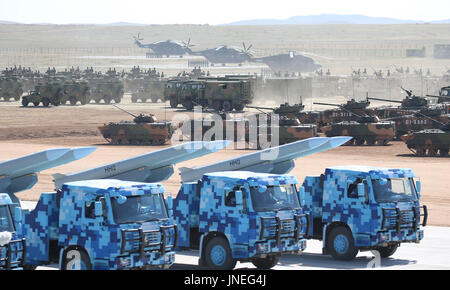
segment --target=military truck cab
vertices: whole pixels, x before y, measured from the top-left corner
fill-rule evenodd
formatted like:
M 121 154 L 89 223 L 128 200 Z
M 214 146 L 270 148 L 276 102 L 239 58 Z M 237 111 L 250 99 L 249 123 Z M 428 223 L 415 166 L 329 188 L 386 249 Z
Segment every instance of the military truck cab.
M 259 173 L 244 171 L 205 173 L 199 182 L 188 182 L 183 184 L 177 196 L 173 201 L 174 217 L 178 226 L 178 249 L 199 249 L 199 265 L 214 269 L 233 269 L 238 261 L 251 261 L 258 269 L 269 269 L 276 266 L 282 253 L 297 253 L 306 249 L 306 240 L 304 236 L 307 230 L 307 217 L 303 213 L 299 200 L 297 188 L 298 181 L 294 176 Z
M 8 194 L 1 193 L 0 196 L 0 270 L 19 270 L 23 269 L 23 265 L 26 249 L 25 241 L 20 234 L 20 227 L 21 212 L 20 207 L 16 207 L 11 200 Z
M 63 185 L 61 191 L 42 194 L 34 210 L 25 214 L 23 229 L 27 242 L 28 249 L 26 259 L 26 263 L 30 265 L 40 265 L 58 262 L 60 269 L 123 269 L 146 268 L 153 266 L 168 268 L 174 261 L 174 250 L 176 242 L 176 227 L 170 215 L 163 197 L 164 189 L 161 184 L 140 183 L 105 179 L 71 182 Z
M 303 185 L 305 192 L 302 198 L 304 205 L 304 211 L 310 214 L 311 224 L 307 235 L 308 239 L 323 240 L 323 254 L 331 254 L 333 258 L 340 260 L 351 260 L 357 255 L 358 251 L 378 250 L 382 258 L 393 255 L 401 243 L 410 242 L 419 243 L 424 235 L 422 227 L 426 225 L 427 219 L 427 206 L 420 206 L 420 181 L 414 182 L 415 175 L 411 169 L 393 169 L 359 166 L 341 166 L 337 167 L 327 168 L 323 175 L 306 177 Z

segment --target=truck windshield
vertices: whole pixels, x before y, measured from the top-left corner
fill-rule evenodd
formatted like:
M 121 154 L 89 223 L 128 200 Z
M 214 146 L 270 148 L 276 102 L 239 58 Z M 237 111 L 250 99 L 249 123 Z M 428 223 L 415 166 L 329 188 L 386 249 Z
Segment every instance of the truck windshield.
M 291 184 L 287 185 L 268 186 L 264 192 L 265 188 L 255 187 L 251 187 L 250 191 L 253 207 L 255 211 L 272 211 L 296 209 L 300 207 L 295 186 Z
M 15 231 L 11 215 L 10 211 L 8 207 L 9 206 L 2 205 L 4 206 L 0 206 L 0 232 L 13 232 Z
M 125 202 L 126 203 L 119 204 L 116 199 L 112 199 L 112 209 L 114 218 L 116 223 L 121 224 L 128 223 L 143 222 L 167 218 L 167 213 L 165 208 L 163 199 L 161 195 L 153 194 L 152 195 L 134 196 L 129 196 Z
M 373 188 L 375 200 L 378 202 L 388 202 L 409 201 L 416 200 L 416 195 L 414 186 L 411 178 L 402 178 L 398 179 L 377 179 L 373 180 Z

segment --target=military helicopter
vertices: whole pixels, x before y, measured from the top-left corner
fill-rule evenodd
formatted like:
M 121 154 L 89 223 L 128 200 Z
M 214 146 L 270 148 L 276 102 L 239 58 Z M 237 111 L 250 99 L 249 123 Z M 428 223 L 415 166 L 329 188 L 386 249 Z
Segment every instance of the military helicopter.
M 241 64 L 246 61 L 250 61 L 252 57 L 251 53 L 249 51 L 252 45 L 246 47 L 245 43 L 241 43 L 243 44 L 243 48 L 236 47 L 224 45 L 219 46 L 215 48 L 204 50 L 203 51 L 189 52 L 189 54 L 194 55 L 202 56 L 206 58 L 210 63 L 215 64 L 220 64 L 225 65 L 226 63 L 237 64 Z
M 190 37 L 187 43 L 179 41 L 173 40 L 160 41 L 147 44 L 143 44 L 141 41 L 144 39 L 140 38 L 140 33 L 139 35 L 133 37 L 135 41 L 134 43 L 141 48 L 147 48 L 152 50 L 154 56 L 158 57 L 175 55 L 176 56 L 181 56 L 191 52 L 190 47 L 195 46 L 190 43 Z
M 292 50 L 288 53 L 258 58 L 252 58 L 250 61 L 252 62 L 263 63 L 270 67 L 273 71 L 280 72 L 286 72 L 293 73 L 298 72 L 303 73 L 316 71 L 322 67 L 315 59 L 305 54 L 296 54 Z

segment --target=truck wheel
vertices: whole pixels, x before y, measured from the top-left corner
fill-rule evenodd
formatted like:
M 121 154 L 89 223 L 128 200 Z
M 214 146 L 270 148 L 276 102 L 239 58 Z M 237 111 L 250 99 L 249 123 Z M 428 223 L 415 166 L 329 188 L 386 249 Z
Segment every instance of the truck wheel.
M 61 270 L 91 270 L 92 266 L 89 258 L 87 254 L 83 251 L 77 250 L 79 249 L 73 248 L 75 249 L 69 249 L 69 250 L 65 252 L 63 259 L 62 268 Z
M 188 100 L 190 101 L 186 101 L 183 105 L 184 106 L 186 110 L 190 111 L 193 110 L 194 105 L 192 101 Z
M 22 105 L 25 107 L 27 107 L 29 103 L 29 102 L 26 98 L 22 98 Z
M 238 112 L 239 112 L 243 111 L 244 107 L 244 105 L 242 104 L 236 104 L 234 107 L 234 109 Z
M 33 101 L 33 105 L 36 107 L 39 106 L 40 102 L 36 101 L 34 103 Z
M 176 108 L 178 105 L 178 103 L 176 99 L 170 99 L 170 104 L 171 108 Z
M 220 237 L 216 237 L 211 240 L 207 243 L 205 250 L 205 261 L 208 268 L 222 270 L 231 270 L 235 268 L 236 262 L 233 258 L 232 260 L 231 250 L 229 247 L 228 243 L 224 238 Z
M 50 100 L 46 99 L 43 99 L 42 102 L 44 107 L 48 107 L 50 104 Z
M 280 255 L 272 255 L 274 256 L 269 256 L 265 258 L 256 258 L 253 260 L 252 261 L 253 265 L 257 267 L 257 269 L 262 270 L 267 270 L 272 268 L 277 265 L 280 259 Z
M 114 101 L 116 104 L 120 103 L 121 102 L 121 98 L 115 98 Z
M 341 226 L 332 230 L 328 236 L 327 242 L 327 246 L 330 253 L 334 259 L 339 260 L 345 260 L 349 261 L 356 257 L 358 250 L 354 245 L 354 240 L 351 231 L 345 227 Z
M 222 103 L 219 101 L 214 101 L 212 107 L 213 105 L 214 110 L 219 112 L 220 111 L 222 110 Z
M 131 99 L 132 103 L 136 103 L 138 99 L 136 98 L 138 97 L 132 96 Z
M 398 244 L 393 244 L 386 247 L 379 247 L 374 250 L 376 250 L 381 254 L 379 255 L 383 258 L 386 258 L 391 256 L 395 253 L 399 246 Z
M 225 112 L 228 112 L 233 110 L 233 109 L 232 105 L 230 101 L 225 101 L 222 103 L 222 107 Z
M 36 270 L 37 266 L 33 265 L 31 265 L 27 264 L 23 266 L 23 270 L 28 271 L 32 271 Z

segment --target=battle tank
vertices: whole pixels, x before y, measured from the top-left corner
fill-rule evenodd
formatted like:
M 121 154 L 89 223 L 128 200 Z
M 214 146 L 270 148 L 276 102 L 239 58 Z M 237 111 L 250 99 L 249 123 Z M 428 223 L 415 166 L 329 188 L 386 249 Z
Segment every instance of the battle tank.
M 317 102 L 312 103 L 318 105 L 331 106 L 338 107 L 338 109 L 334 109 L 321 111 L 316 114 L 311 113 L 303 114 L 299 114 L 299 119 L 303 122 L 308 119 L 315 122 L 314 123 L 320 127 L 340 122 L 351 121 L 358 121 L 361 117 L 361 115 L 373 115 L 373 110 L 367 108 L 370 104 L 369 100 L 356 101 L 355 99 L 351 99 L 351 100 L 344 104 L 336 104 Z
M 409 149 L 414 152 L 416 156 L 449 156 L 450 142 L 450 123 L 442 124 L 441 129 L 428 129 L 403 135 L 401 138 L 406 144 Z
M 17 77 L 13 76 L 0 76 L 0 99 L 4 98 L 3 99 L 4 101 L 9 102 L 11 98 L 15 100 L 13 101 L 19 101 L 23 93 L 23 86 L 22 84 Z
M 168 122 L 158 122 L 155 116 L 151 114 L 147 115 L 141 114 L 137 116 L 117 107 L 121 110 L 134 117 L 133 121 L 112 122 L 103 126 L 99 127 L 99 130 L 102 135 L 110 144 L 119 145 L 125 145 L 129 144 L 134 145 L 162 145 L 168 142 L 172 137 L 174 130 L 172 123 Z
M 395 125 L 393 122 L 385 121 L 380 122 L 377 116 L 359 116 L 359 121 L 346 121 L 335 123 L 322 127 L 321 130 L 327 137 L 342 136 L 350 136 L 355 137 L 350 141 L 345 145 L 387 145 L 395 136 Z
M 258 124 L 256 133 L 258 137 L 256 144 L 256 148 L 260 149 L 268 146 L 261 145 L 262 140 L 266 141 L 269 146 L 281 145 L 317 136 L 317 125 L 301 123 L 297 117 L 297 115 L 305 108 L 302 102 L 298 104 L 290 105 L 287 103 L 282 104 L 278 107 L 274 108 L 268 108 L 253 106 L 249 106 L 249 108 L 255 108 L 264 114 L 253 115 L 256 120 L 257 121 L 249 122 L 249 132 L 255 130 L 252 126 L 252 124 Z M 274 136 L 273 130 L 276 128 L 278 131 L 278 144 L 275 144 L 275 140 L 271 140 Z M 251 148 L 255 146 L 255 140 L 251 140 L 250 135 L 248 140 Z M 272 110 L 275 114 L 267 114 L 261 110 Z M 247 118 L 251 118 L 253 116 L 248 116 Z M 265 115 L 265 118 L 260 118 Z

